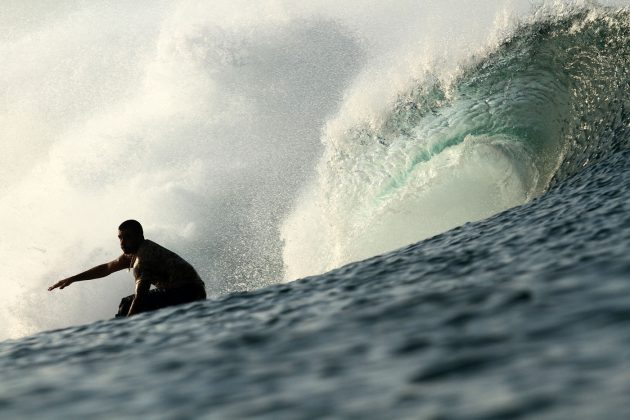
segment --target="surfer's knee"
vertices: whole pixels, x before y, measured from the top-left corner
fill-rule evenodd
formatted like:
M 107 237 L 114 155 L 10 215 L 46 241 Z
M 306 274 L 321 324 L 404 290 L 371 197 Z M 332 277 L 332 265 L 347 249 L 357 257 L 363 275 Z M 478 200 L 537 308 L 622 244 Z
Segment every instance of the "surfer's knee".
M 118 314 L 125 315 L 127 314 L 130 308 L 133 301 L 133 299 L 135 295 L 130 295 L 121 299 L 119 306 L 119 309 Z

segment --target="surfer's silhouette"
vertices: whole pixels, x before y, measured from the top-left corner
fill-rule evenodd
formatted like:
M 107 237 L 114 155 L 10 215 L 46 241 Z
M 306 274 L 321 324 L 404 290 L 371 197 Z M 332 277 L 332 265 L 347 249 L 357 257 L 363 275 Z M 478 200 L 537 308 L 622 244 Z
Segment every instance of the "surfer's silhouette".
M 127 220 L 119 226 L 118 236 L 123 254 L 114 260 L 94 267 L 86 271 L 59 281 L 47 289 L 51 291 L 57 288 L 62 289 L 76 282 L 101 278 L 120 270 L 127 269 L 132 269 L 135 280 L 135 293 L 122 299 L 116 317 L 124 317 L 169 306 L 205 299 L 206 295 L 204 283 L 192 266 L 177 254 L 145 238 L 141 224 L 135 220 Z M 155 288 L 151 289 L 152 284 Z

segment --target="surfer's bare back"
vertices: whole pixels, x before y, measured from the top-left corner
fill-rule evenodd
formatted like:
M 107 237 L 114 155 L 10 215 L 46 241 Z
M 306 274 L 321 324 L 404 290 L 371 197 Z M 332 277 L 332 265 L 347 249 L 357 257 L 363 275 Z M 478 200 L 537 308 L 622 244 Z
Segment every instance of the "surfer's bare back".
M 62 289 L 75 282 L 100 278 L 124 269 L 133 269 L 135 280 L 135 293 L 122 299 L 116 317 L 122 317 L 166 307 L 205 299 L 206 295 L 204 283 L 192 266 L 177 254 L 145 238 L 141 224 L 135 220 L 128 220 L 119 225 L 118 236 L 123 253 L 120 257 L 110 262 L 96 266 L 86 271 L 59 281 L 47 289 L 51 291 L 57 288 Z M 152 284 L 155 289 L 150 289 Z

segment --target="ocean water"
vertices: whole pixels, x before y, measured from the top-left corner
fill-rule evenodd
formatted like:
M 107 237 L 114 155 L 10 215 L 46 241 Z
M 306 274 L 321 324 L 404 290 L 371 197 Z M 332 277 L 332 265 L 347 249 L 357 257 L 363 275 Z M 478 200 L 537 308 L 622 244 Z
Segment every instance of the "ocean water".
M 627 418 L 630 414 L 630 300 L 630 207 L 630 11 L 624 2 L 482 2 L 471 11 L 454 2 L 402 2 L 395 8 L 375 2 L 343 4 L 262 2 L 258 4 L 155 3 L 151 6 L 67 2 L 39 8 L 11 3 L 0 48 L 8 63 L 0 72 L 0 91 L 4 93 L 0 203 L 5 290 L 0 300 L 0 418 L 412 418 Z M 49 293 L 44 288 L 57 279 L 116 256 L 115 226 L 129 216 L 142 220 L 150 237 L 189 258 L 207 282 L 209 300 L 119 320 L 111 319 L 120 297 L 130 293 L 132 283 L 127 273 Z

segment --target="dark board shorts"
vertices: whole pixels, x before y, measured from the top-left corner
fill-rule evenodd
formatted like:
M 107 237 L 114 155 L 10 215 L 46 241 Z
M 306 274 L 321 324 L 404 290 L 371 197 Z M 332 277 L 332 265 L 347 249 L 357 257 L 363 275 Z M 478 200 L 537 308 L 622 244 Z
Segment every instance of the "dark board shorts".
M 156 310 L 161 308 L 183 304 L 206 299 L 206 293 L 204 287 L 186 287 L 175 289 L 151 289 L 141 302 L 140 312 L 146 312 Z M 122 299 L 120 303 L 118 312 L 115 317 L 126 317 L 135 295 L 131 295 Z

